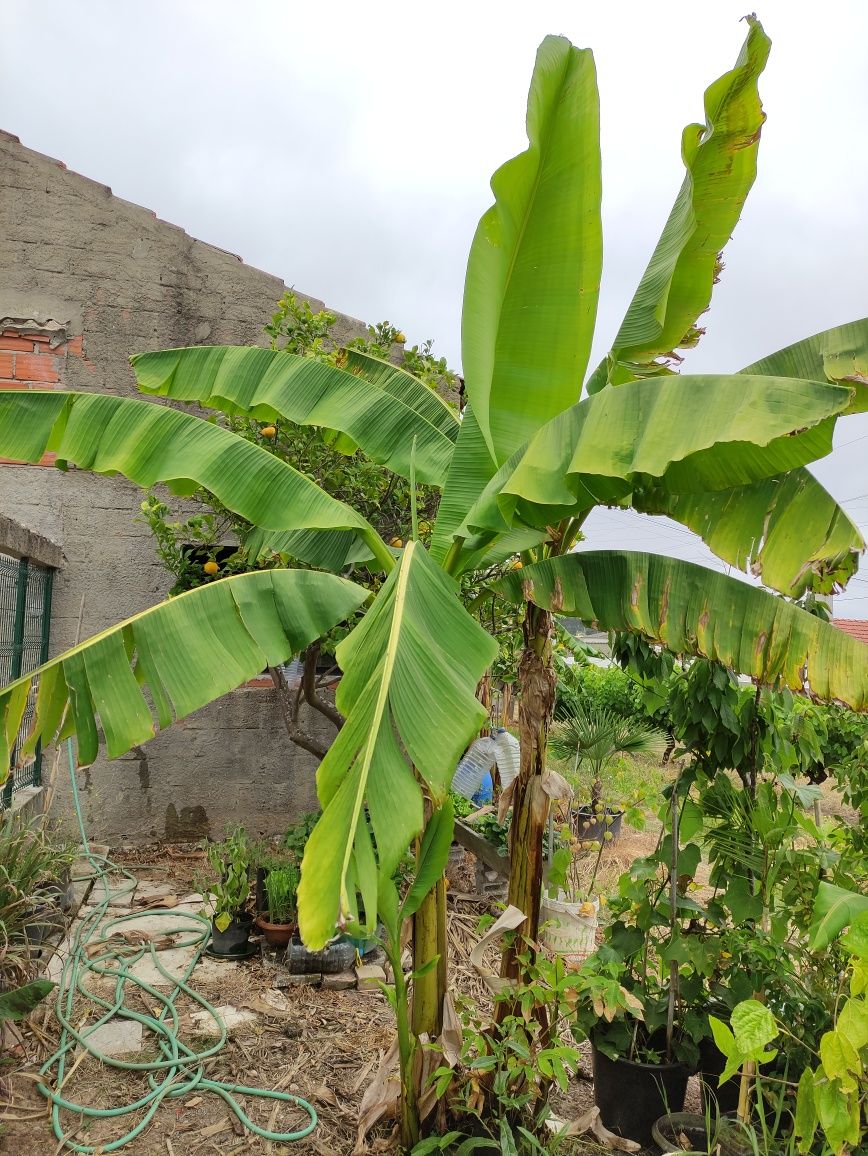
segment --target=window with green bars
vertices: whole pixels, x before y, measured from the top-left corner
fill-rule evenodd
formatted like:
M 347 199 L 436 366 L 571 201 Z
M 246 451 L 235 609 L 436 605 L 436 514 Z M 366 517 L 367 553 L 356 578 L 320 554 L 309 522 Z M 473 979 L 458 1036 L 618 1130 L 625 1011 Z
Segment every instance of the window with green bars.
M 53 570 L 28 560 L 11 557 L 0 552 L 0 687 L 32 671 L 47 660 L 48 652 Z M 38 680 L 35 680 L 30 692 L 18 736 L 12 751 L 13 770 L 0 792 L 0 808 L 9 806 L 14 791 L 24 787 L 41 785 L 42 751 L 38 746 L 33 756 L 17 768 L 18 748 L 29 731 L 34 712 Z

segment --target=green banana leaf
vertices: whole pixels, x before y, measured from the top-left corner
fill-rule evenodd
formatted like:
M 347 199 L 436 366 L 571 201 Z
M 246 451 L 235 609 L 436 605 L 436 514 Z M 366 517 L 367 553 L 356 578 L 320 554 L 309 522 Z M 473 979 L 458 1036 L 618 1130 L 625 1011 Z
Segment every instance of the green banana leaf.
M 442 565 L 456 536 L 469 512 L 498 470 L 475 416 L 472 406 L 468 404 L 465 408 L 460 431 L 439 505 L 431 540 L 431 557 Z
M 374 378 L 305 357 L 259 348 L 226 346 L 173 349 L 136 355 L 131 359 L 140 389 L 146 393 L 203 405 L 231 415 L 242 415 L 271 422 L 283 417 L 297 424 L 325 427 L 346 434 L 374 461 L 409 478 L 411 445 L 416 438 L 415 474 L 420 482 L 440 486 L 444 481 L 459 428 L 458 419 L 432 390 L 404 371 L 380 369 Z M 360 357 L 350 364 L 361 365 Z
M 636 493 L 632 502 L 636 509 L 649 514 L 667 515 L 695 532 L 719 558 L 762 579 L 764 585 L 796 599 L 808 589 L 829 594 L 837 587 L 842 587 L 858 568 L 859 557 L 866 544 L 857 526 L 807 469 L 801 468 L 745 486 L 709 493 L 687 494 Z
M 497 472 L 457 533 L 472 529 L 506 532 L 516 517 L 527 525 L 540 528 L 600 504 L 619 504 L 638 489 L 650 493 L 690 493 L 729 489 L 782 473 L 830 452 L 835 415 L 848 412 L 854 391 L 840 386 L 782 378 L 709 375 L 697 376 L 678 375 L 635 382 L 629 390 L 611 387 L 579 403 L 550 421 Z
M 373 527 L 350 507 L 330 497 L 311 480 L 265 450 L 208 421 L 164 405 L 101 394 L 85 394 L 62 391 L 0 391 L 0 456 L 37 463 L 46 451 L 56 452 L 59 464 L 71 463 L 102 474 L 121 474 L 144 488 L 164 481 L 176 493 L 189 495 L 201 486 L 211 491 L 224 505 L 257 526 L 270 529 L 329 529 L 352 530 L 388 570 L 393 560 Z
M 779 478 L 761 480 L 749 486 L 703 495 L 636 494 L 633 505 L 644 512 L 669 516 L 698 533 L 719 558 L 762 577 L 765 585 L 796 598 L 808 588 L 827 593 L 844 584 L 857 568 L 864 541 L 859 529 L 807 469 L 798 468 Z M 864 399 L 868 377 L 868 317 L 825 331 L 764 357 L 739 371 L 743 374 L 818 380 L 857 386 Z
M 20 987 L 0 992 L 0 1025 L 6 1021 L 20 1021 L 27 1018 L 35 1008 L 56 986 L 55 982 L 44 980 L 35 980 Z
M 40 741 L 46 746 L 59 737 L 78 736 L 78 765 L 91 765 L 98 753 L 100 728 L 111 759 L 152 738 L 156 732 L 230 691 L 269 666 L 280 664 L 349 616 L 369 597 L 367 590 L 336 576 L 301 570 L 266 570 L 235 576 L 196 588 L 113 626 L 0 690 L 0 782 L 8 774 L 10 755 L 32 688 L 38 679 L 33 725 L 20 753 L 25 759 Z M 143 691 L 143 686 L 157 714 L 156 723 Z
M 765 118 L 758 92 L 758 80 L 767 60 L 771 43 L 757 19 L 748 16 L 749 32 L 734 68 L 714 82 L 705 92 L 705 123 L 687 125 L 682 136 L 682 156 L 686 171 L 684 181 L 659 241 L 621 325 L 608 358 L 590 378 L 586 390 L 593 395 L 608 383 L 617 384 L 662 371 L 657 359 L 697 340 L 700 334 L 692 328 L 709 305 L 718 270 L 719 256 L 734 230 L 756 175 L 760 134 Z
M 529 601 L 560 614 L 574 615 L 602 629 L 636 632 L 676 653 L 703 655 L 766 684 L 782 683 L 793 690 L 808 691 L 819 699 L 840 701 L 856 710 L 868 709 L 868 646 L 773 594 L 695 564 L 652 554 L 624 551 L 580 552 L 547 560 L 510 573 L 493 584 L 493 589 L 515 602 Z
M 355 349 L 345 349 L 340 353 L 345 360 L 344 368 L 350 373 L 362 377 L 385 393 L 395 397 L 409 405 L 421 416 L 454 443 L 457 439 L 461 423 L 456 409 L 444 400 L 436 390 L 427 386 L 403 368 Z
M 598 93 L 592 52 L 575 48 L 563 37 L 549 37 L 539 47 L 528 99 L 527 119 L 528 149 L 499 168 L 490 182 L 496 203 L 481 217 L 470 251 L 465 286 L 462 326 L 462 356 L 467 394 L 486 442 L 498 465 L 530 437 L 539 426 L 579 398 L 594 331 L 602 263 L 601 194 Z
M 868 318 L 863 318 L 819 333 L 777 351 L 745 367 L 741 372 L 753 375 L 757 374 L 781 377 L 807 378 L 838 383 L 857 382 L 868 385 Z
M 813 952 L 823 950 L 846 927 L 868 911 L 868 896 L 821 881 L 819 885 L 813 912 L 813 920 L 810 930 L 810 947 Z
M 417 774 L 436 804 L 445 798 L 459 757 L 486 717 L 474 694 L 477 683 L 497 652 L 497 645 L 460 605 L 455 583 L 431 561 L 421 544 L 411 541 L 359 626 L 338 646 L 336 655 L 344 674 L 335 699 L 346 721 L 318 770 L 317 787 L 323 813 L 307 844 L 298 894 L 301 936 L 309 947 L 319 949 L 334 933 L 336 919 L 352 910 L 351 890 L 360 888 L 368 918 L 376 909 L 378 875 L 388 877 L 423 824 L 422 794 Z
M 341 573 L 349 566 L 357 564 L 371 564 L 374 560 L 371 550 L 353 531 L 341 530 L 309 530 L 287 531 L 266 530 L 254 527 L 244 540 L 243 545 L 252 561 L 275 554 L 284 554 L 301 563 L 334 573 Z

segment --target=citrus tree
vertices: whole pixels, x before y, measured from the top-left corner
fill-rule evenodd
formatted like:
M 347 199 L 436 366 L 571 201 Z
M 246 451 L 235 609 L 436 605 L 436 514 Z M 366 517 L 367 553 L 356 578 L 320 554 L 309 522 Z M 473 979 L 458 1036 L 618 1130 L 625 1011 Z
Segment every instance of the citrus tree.
M 685 183 L 611 352 L 586 381 L 601 269 L 599 112 L 593 55 L 556 36 L 542 42 L 530 87 L 527 150 L 498 170 L 492 182 L 496 202 L 481 220 L 468 261 L 462 329 L 467 405 L 463 420 L 406 370 L 351 350 L 343 367 L 269 350 L 237 346 L 167 350 L 132 358 L 140 389 L 147 394 L 269 422 L 281 419 L 340 432 L 374 462 L 443 492 L 429 542 L 414 534 L 401 550 L 389 546 L 366 519 L 279 458 L 198 414 L 144 400 L 58 391 L 0 392 L 0 455 L 30 463 L 53 450 L 59 465 L 123 475 L 146 488 L 162 482 L 181 495 L 202 487 L 256 528 L 246 541 L 252 553 L 288 553 L 309 570 L 266 569 L 200 586 L 92 638 L 0 691 L 0 765 L 5 767 L 34 679 L 39 679 L 33 724 L 24 752 L 75 733 L 81 766 L 94 761 L 102 737 L 111 758 L 293 653 L 366 604 L 364 618 L 336 649 L 343 675 L 336 701 L 346 721 L 317 772 L 322 815 L 307 845 L 299 891 L 299 929 L 309 947 L 322 947 L 338 925 L 359 920 L 371 928 L 402 853 L 416 841 L 420 877 L 433 882 L 432 847 L 443 848 L 441 813 L 457 760 L 485 718 L 474 691 L 498 649 L 459 598 L 461 577 L 521 556 L 491 590 L 525 606 L 520 715 L 522 754 L 514 805 L 512 901 L 522 906 L 532 936 L 538 916 L 542 834 L 548 807 L 543 757 L 553 698 L 550 614 L 560 612 L 716 660 L 756 678 L 864 708 L 868 695 L 864 646 L 782 598 L 691 563 L 632 551 L 572 552 L 589 512 L 602 503 L 671 516 L 691 527 L 726 561 L 761 572 L 767 585 L 791 597 L 845 582 L 863 545 L 857 530 L 804 467 L 829 451 L 836 419 L 865 406 L 868 320 L 819 334 L 732 375 L 674 374 L 673 350 L 696 338 L 696 320 L 709 304 L 720 247 L 731 232 L 753 178 L 761 112 L 755 86 L 769 42 L 753 19 L 739 61 L 706 93 L 706 123 L 684 130 Z M 401 1052 L 405 1092 L 411 1087 L 413 1041 L 437 1033 L 446 974 L 443 880 L 412 904 L 416 946 L 413 1018 Z M 341 575 L 349 564 L 363 565 L 384 578 L 375 595 Z M 419 1132 L 412 1110 L 405 1113 L 405 1142 Z M 436 819 L 437 839 L 423 836 Z

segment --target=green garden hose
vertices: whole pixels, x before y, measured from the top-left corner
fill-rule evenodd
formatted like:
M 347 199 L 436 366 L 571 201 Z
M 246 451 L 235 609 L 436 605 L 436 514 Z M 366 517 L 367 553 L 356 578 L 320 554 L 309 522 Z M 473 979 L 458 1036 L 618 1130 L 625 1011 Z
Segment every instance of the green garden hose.
M 276 1142 L 295 1142 L 312 1133 L 318 1121 L 314 1107 L 304 1099 L 288 1093 L 206 1079 L 204 1064 L 225 1045 L 226 1026 L 217 1010 L 187 984 L 211 936 L 210 920 L 190 912 L 158 911 L 161 917 L 171 916 L 181 921 L 177 933 L 185 936 L 174 947 L 195 946 L 194 957 L 180 980 L 168 972 L 161 963 L 154 943 L 120 945 L 112 936 L 124 922 L 142 918 L 142 912 L 126 914 L 103 922 L 114 897 L 135 890 L 136 877 L 91 851 L 85 833 L 77 787 L 71 741 L 67 743 L 74 806 L 85 854 L 103 891 L 103 898 L 78 926 L 59 981 L 55 1010 L 62 1029 L 58 1050 L 40 1067 L 40 1077 L 55 1072 L 53 1087 L 41 1082 L 38 1086 L 52 1104 L 52 1125 L 56 1138 L 76 1153 L 114 1152 L 128 1144 L 146 1128 L 164 1100 L 207 1091 L 223 1099 L 245 1127 L 256 1136 Z M 102 1063 L 122 1070 L 147 1072 L 149 1091 L 133 1103 L 110 1109 L 98 1109 L 68 1100 L 62 1092 L 72 1051 L 79 1046 Z M 129 1062 L 107 1055 L 89 1040 L 93 1031 L 115 1018 L 138 1021 L 153 1035 L 161 1058 L 145 1062 Z M 254 1124 L 236 1099 L 240 1094 L 298 1106 L 309 1115 L 309 1123 L 295 1132 L 273 1132 Z M 179 1016 L 175 1001 L 181 993 L 190 998 L 211 1016 L 220 1032 L 216 1044 L 203 1051 L 194 1051 L 178 1039 Z M 60 1112 L 67 1111 L 80 1121 L 117 1118 L 144 1111 L 142 1118 L 120 1138 L 100 1145 L 79 1144 L 72 1139 L 79 1129 L 63 1131 Z M 168 996 L 129 972 L 131 967 L 149 953 L 155 969 L 173 986 Z M 71 1021 L 76 993 L 81 993 L 102 1012 L 96 1022 L 76 1028 Z M 127 983 L 133 985 L 161 1010 L 153 1016 L 134 1010 L 125 1001 Z M 91 974 L 115 978 L 114 998 L 104 998 L 87 987 L 86 979 Z M 120 875 L 127 881 L 119 891 L 109 889 L 108 874 Z

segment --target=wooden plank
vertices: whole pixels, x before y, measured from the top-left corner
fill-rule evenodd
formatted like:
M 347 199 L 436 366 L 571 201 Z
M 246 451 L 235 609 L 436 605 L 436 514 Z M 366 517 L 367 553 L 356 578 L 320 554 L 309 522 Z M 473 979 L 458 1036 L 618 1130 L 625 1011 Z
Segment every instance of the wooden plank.
M 460 820 L 455 819 L 454 840 L 477 857 L 488 867 L 496 871 L 504 877 L 508 878 L 510 871 L 510 857 L 502 854 L 480 834 Z

